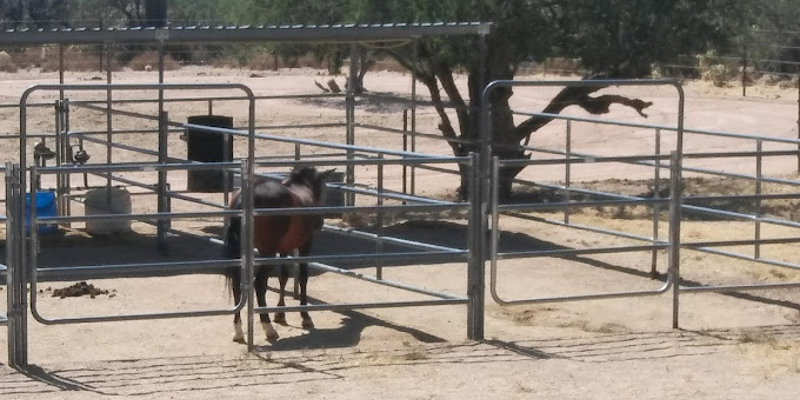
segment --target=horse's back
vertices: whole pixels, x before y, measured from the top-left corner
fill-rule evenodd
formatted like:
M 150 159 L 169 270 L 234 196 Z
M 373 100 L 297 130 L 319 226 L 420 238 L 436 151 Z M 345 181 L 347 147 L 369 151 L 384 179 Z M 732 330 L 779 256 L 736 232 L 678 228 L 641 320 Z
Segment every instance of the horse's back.
M 261 215 L 254 217 L 254 245 L 263 256 L 271 256 L 277 253 L 287 254 L 307 244 L 311 239 L 313 232 L 320 229 L 322 224 L 320 216 L 310 215 Z M 287 208 L 315 206 L 317 201 L 312 190 L 306 186 L 293 184 L 287 185 L 275 181 L 265 180 L 258 180 L 253 187 L 253 203 L 255 208 Z M 226 237 L 226 242 L 235 244 L 235 246 L 228 245 L 227 253 L 229 257 L 238 257 L 240 250 L 240 245 L 238 230 L 242 228 L 240 218 L 236 217 L 231 220 Z M 235 193 L 231 200 L 230 208 L 241 209 L 240 193 Z

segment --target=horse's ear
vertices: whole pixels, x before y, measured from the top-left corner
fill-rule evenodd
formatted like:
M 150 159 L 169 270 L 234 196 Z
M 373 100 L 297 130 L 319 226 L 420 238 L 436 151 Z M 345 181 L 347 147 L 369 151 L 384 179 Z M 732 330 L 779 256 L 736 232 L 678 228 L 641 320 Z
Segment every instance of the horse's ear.
M 323 172 L 319 174 L 319 176 L 322 180 L 323 179 L 327 177 L 336 171 L 335 168 L 334 169 L 330 169 Z

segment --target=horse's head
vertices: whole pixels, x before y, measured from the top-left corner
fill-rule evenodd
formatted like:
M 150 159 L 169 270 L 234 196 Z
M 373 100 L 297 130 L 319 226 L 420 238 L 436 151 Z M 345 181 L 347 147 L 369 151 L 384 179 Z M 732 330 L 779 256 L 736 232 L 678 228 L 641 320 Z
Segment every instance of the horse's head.
M 319 205 L 324 204 L 326 191 L 325 178 L 334 171 L 333 169 L 325 171 L 321 173 L 317 171 L 315 167 L 304 166 L 306 167 L 296 167 L 284 181 L 283 183 L 288 186 L 295 185 L 300 185 L 308 187 L 312 191 L 315 203 Z

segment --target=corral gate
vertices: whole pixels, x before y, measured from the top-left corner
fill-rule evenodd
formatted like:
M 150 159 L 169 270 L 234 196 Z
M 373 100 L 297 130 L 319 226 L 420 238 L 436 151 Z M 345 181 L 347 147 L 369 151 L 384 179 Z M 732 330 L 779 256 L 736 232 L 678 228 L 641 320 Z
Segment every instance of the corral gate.
M 677 92 L 677 120 L 675 125 L 663 126 L 536 113 L 514 110 L 517 115 L 545 117 L 565 121 L 565 142 L 561 149 L 522 146 L 529 153 L 544 156 L 518 160 L 481 160 L 491 173 L 488 198 L 491 229 L 488 252 L 490 261 L 490 294 L 499 305 L 515 305 L 659 295 L 672 292 L 672 327 L 679 328 L 679 294 L 684 293 L 725 292 L 795 288 L 800 287 L 800 282 L 759 282 L 751 284 L 682 284 L 680 257 L 682 249 L 749 261 L 753 264 L 799 270 L 800 265 L 792 260 L 770 258 L 762 252 L 762 246 L 798 243 L 800 223 L 789 219 L 765 215 L 761 208 L 762 202 L 777 200 L 798 200 L 800 183 L 797 179 L 769 176 L 764 171 L 770 158 L 796 158 L 800 152 L 800 140 L 684 128 L 684 93 L 679 83 L 671 80 L 626 81 L 498 81 L 490 83 L 485 90 L 482 104 L 486 115 L 487 100 L 493 91 L 501 88 L 544 87 L 589 87 L 672 86 Z M 501 271 L 497 261 L 518 258 L 540 259 L 544 257 L 569 258 L 586 255 L 631 252 L 652 252 L 651 278 L 658 277 L 656 252 L 667 250 L 667 269 L 662 285 L 652 290 L 619 291 L 546 297 L 508 298 L 501 294 Z M 637 245 L 502 252 L 498 250 L 499 220 L 502 215 L 532 220 L 575 230 L 637 241 Z M 652 169 L 652 196 L 636 196 L 579 187 L 571 178 L 573 167 L 581 165 L 598 165 L 602 163 L 616 163 Z M 647 148 L 645 139 L 632 155 L 597 154 L 573 151 L 572 127 L 579 123 L 625 127 L 653 133 L 653 153 L 639 150 Z M 535 166 L 545 167 L 554 165 L 565 168 L 561 183 L 532 182 L 519 179 L 517 184 L 544 188 L 560 194 L 556 201 L 508 204 L 500 204 L 497 192 L 500 169 L 504 167 Z M 583 225 L 570 220 L 570 211 L 581 207 L 632 206 L 652 207 L 653 229 L 651 235 L 634 234 L 609 228 Z M 719 240 L 705 239 L 687 240 L 681 238 L 681 223 L 689 215 L 699 215 L 732 220 L 752 221 L 753 225 L 752 238 Z M 743 180 L 754 187 L 753 192 L 707 196 L 683 194 L 686 174 Z M 689 136 L 722 138 L 733 148 L 720 151 L 694 148 L 686 153 L 685 139 Z M 755 203 L 752 212 L 725 209 L 713 203 L 720 200 Z M 766 238 L 761 229 L 767 225 L 795 230 L 787 236 Z M 660 211 L 663 207 L 668 207 L 668 233 L 666 239 L 659 236 Z M 482 157 L 489 157 L 486 147 L 491 145 L 491 128 L 485 124 L 482 130 Z M 563 214 L 562 219 L 529 215 L 543 210 Z M 663 151 L 662 135 L 672 134 L 673 148 Z M 669 171 L 668 187 L 660 187 L 662 168 Z M 767 185 L 788 187 L 790 191 L 767 193 Z M 752 247 L 752 254 L 724 248 L 733 246 Z
M 243 133 L 233 129 L 197 126 L 170 121 L 166 112 L 162 111 L 157 119 L 159 138 L 158 163 L 141 163 L 110 165 L 73 165 L 50 167 L 31 166 L 29 180 L 15 163 L 8 166 L 8 203 L 7 235 L 9 278 L 9 357 L 11 366 L 27 365 L 27 316 L 29 311 L 42 324 L 57 324 L 187 317 L 230 314 L 248 307 L 248 345 L 253 346 L 253 312 L 274 312 L 276 307 L 255 308 L 245 295 L 240 303 L 231 308 L 198 311 L 59 318 L 49 318 L 42 315 L 35 304 L 39 276 L 68 276 L 78 278 L 83 274 L 113 276 L 137 273 L 159 273 L 170 268 L 189 273 L 235 267 L 240 262 L 219 260 L 187 263 L 183 262 L 86 266 L 76 267 L 77 275 L 51 268 L 38 269 L 38 226 L 45 224 L 124 219 L 157 220 L 159 240 L 164 236 L 167 224 L 161 222 L 171 218 L 239 216 L 243 218 L 243 243 L 253 243 L 253 216 L 268 213 L 287 213 L 281 209 L 254 210 L 253 202 L 245 202 L 243 209 L 196 213 L 172 213 L 167 206 L 169 193 L 163 172 L 170 170 L 217 169 L 240 168 L 241 187 L 247 199 L 255 165 L 377 165 L 379 170 L 385 165 L 415 165 L 445 163 L 463 163 L 473 173 L 470 184 L 477 188 L 477 157 L 420 157 L 405 159 L 410 153 L 380 150 L 381 154 L 392 155 L 395 159 L 379 158 L 368 160 L 347 159 L 328 161 L 289 160 L 285 161 L 259 161 L 254 158 L 254 95 L 246 86 L 235 84 L 170 84 L 112 85 L 37 85 L 27 89 L 21 100 L 21 120 L 25 121 L 28 96 L 37 91 L 155 90 L 161 92 L 172 90 L 229 89 L 241 90 L 249 106 L 248 133 Z M 151 187 L 158 196 L 158 212 L 154 214 L 63 216 L 38 216 L 36 207 L 27 207 L 23 188 L 40 181 L 42 175 L 83 174 L 108 174 L 109 179 L 117 172 L 158 172 L 158 184 L 141 186 Z M 227 135 L 238 135 L 247 137 L 247 155 L 241 164 L 237 162 L 197 163 L 178 162 L 166 158 L 165 138 L 169 126 L 187 127 Z M 482 316 L 482 300 L 471 299 L 478 291 L 470 290 L 465 297 L 439 293 L 380 279 L 366 279 L 360 274 L 346 272 L 322 265 L 313 265 L 324 270 L 435 297 L 435 300 L 376 303 L 349 305 L 315 305 L 283 308 L 287 311 L 306 309 L 314 311 L 343 309 L 461 304 L 468 304 L 470 332 L 482 333 L 482 320 L 471 316 Z M 431 252 L 416 254 L 394 254 L 399 257 L 423 260 L 432 258 L 462 261 L 472 260 L 470 250 L 458 251 L 430 246 Z M 412 207 L 416 210 L 441 210 L 461 207 L 470 211 L 470 224 L 486 217 L 468 204 L 448 204 L 385 206 L 379 208 L 388 210 Z M 244 274 L 252 275 L 255 258 L 252 245 L 245 245 L 240 264 Z M 352 207 L 315 207 L 305 211 L 321 214 L 361 208 Z M 21 123 L 20 149 L 28 149 L 26 123 Z M 481 235 L 472 234 L 469 249 L 482 245 Z M 246 279 L 242 281 L 242 293 L 252 293 L 252 283 Z M 258 259 L 259 263 L 285 263 L 286 259 Z M 30 190 L 30 203 L 36 204 L 37 190 Z M 338 145 L 349 150 L 367 151 L 367 148 Z M 25 227 L 25 214 L 30 214 L 30 230 Z M 481 268 L 483 264 L 469 261 L 470 268 Z M 305 257 L 315 264 L 325 258 Z M 471 279 L 482 279 L 482 274 L 470 273 Z M 483 287 L 481 282 L 470 282 L 471 287 Z M 56 136 L 57 148 L 64 146 Z M 470 232 L 478 231 L 471 225 Z M 68 135 L 68 130 L 58 133 Z M 135 185 L 134 181 L 122 181 Z

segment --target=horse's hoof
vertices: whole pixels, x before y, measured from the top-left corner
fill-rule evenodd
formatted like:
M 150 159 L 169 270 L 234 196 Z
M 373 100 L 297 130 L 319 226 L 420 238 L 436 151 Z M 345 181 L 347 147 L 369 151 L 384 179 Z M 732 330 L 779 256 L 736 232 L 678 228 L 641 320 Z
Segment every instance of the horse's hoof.
M 244 343 L 244 336 L 241 324 L 236 324 L 235 322 L 234 327 L 234 332 L 235 330 L 232 340 L 235 342 L 240 343 Z
M 315 326 L 312 320 L 310 319 L 304 319 L 302 322 L 302 328 L 308 330 L 314 329 Z
M 285 318 L 285 313 L 281 312 L 280 312 L 274 314 L 273 321 L 278 324 L 285 326 L 287 325 L 286 316 Z
M 266 334 L 266 337 L 267 341 L 272 342 L 276 342 L 279 338 L 279 334 L 274 328 L 271 323 L 262 323 L 262 326 Z

